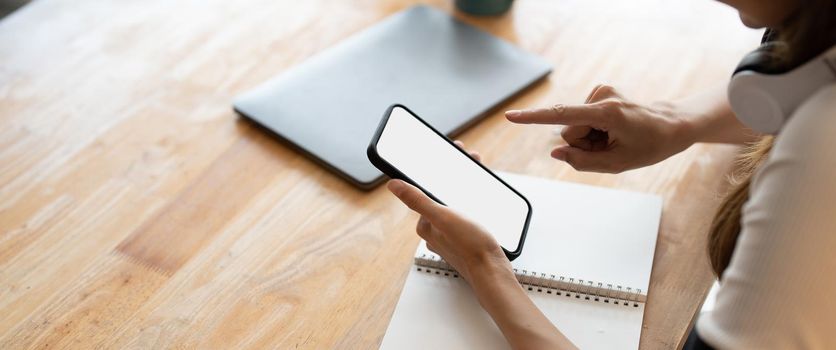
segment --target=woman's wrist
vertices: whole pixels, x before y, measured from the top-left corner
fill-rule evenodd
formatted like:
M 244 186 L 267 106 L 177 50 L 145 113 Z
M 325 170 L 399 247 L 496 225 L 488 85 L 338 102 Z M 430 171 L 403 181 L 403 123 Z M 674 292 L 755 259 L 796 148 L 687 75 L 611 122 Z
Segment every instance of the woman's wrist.
M 495 250 L 483 251 L 471 257 L 465 261 L 465 270 L 466 277 L 471 284 L 487 280 L 487 281 L 508 276 L 513 276 L 513 271 L 510 264 L 501 248 L 499 247 Z
M 470 276 L 474 281 L 494 281 L 501 278 L 513 277 L 513 271 L 507 260 L 504 263 L 494 258 L 489 258 L 481 260 L 481 263 L 471 265 L 468 269 Z M 506 259 L 504 255 L 501 259 Z
M 496 249 L 479 250 L 478 253 L 469 255 L 467 258 L 460 260 L 461 265 L 459 271 L 475 291 L 479 291 L 482 286 L 487 286 L 496 284 L 500 280 L 507 281 L 509 278 L 515 280 L 512 268 L 501 247 L 497 246 Z
M 664 115 L 670 130 L 671 141 L 676 149 L 676 153 L 684 150 L 700 140 L 700 136 L 702 128 L 702 117 L 699 115 L 688 110 L 688 108 L 683 108 L 680 103 L 672 102 L 659 102 L 652 105 L 658 112 Z
M 503 256 L 504 262 L 491 259 L 485 261 L 477 265 L 469 267 L 469 272 L 468 281 L 483 307 L 490 310 L 492 301 L 495 301 L 498 294 L 502 294 L 510 289 L 521 288 L 517 281 L 512 268 L 507 259 Z
M 659 104 L 665 112 L 677 120 L 677 132 L 680 138 L 689 145 L 700 142 L 717 143 L 742 144 L 756 140 L 761 136 L 746 127 L 735 117 L 727 100 L 725 86 L 710 90 L 672 102 Z
M 567 349 L 575 348 L 573 344 L 566 338 L 537 307 L 528 296 L 517 280 L 507 259 L 503 256 L 504 261 L 494 261 L 473 267 L 473 274 L 470 284 L 480 304 L 492 318 L 513 348 L 544 348 Z

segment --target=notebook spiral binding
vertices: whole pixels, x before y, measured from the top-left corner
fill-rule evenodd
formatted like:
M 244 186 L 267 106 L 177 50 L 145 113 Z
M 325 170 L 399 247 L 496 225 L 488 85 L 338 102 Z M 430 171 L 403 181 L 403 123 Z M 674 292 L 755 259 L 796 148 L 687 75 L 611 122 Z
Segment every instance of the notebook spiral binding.
M 529 291 L 551 294 L 558 296 L 573 297 L 580 299 L 617 305 L 638 307 L 640 303 L 646 303 L 646 295 L 642 294 L 642 290 L 618 285 L 606 284 L 599 282 L 541 273 L 531 271 L 514 269 L 515 276 L 521 285 Z M 418 271 L 458 278 L 459 274 L 453 268 L 437 255 L 423 253 L 414 259 Z

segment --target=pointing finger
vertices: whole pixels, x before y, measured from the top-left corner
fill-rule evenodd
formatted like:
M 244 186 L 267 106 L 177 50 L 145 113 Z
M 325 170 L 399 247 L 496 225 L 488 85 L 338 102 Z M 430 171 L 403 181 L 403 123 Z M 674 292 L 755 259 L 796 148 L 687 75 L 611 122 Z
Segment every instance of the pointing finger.
M 606 129 L 609 126 L 610 122 L 604 109 L 597 105 L 594 104 L 590 105 L 556 105 L 549 108 L 543 108 L 524 110 L 512 110 L 506 112 L 506 116 L 509 121 L 522 124 L 549 124 L 590 126 L 596 128 Z

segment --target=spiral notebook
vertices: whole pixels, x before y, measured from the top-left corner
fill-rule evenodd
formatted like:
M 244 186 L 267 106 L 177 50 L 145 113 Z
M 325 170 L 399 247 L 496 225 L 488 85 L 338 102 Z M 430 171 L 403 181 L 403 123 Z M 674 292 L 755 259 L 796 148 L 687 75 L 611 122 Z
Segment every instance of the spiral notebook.
M 518 280 L 544 314 L 580 349 L 638 349 L 662 206 L 662 198 L 653 195 L 554 181 L 521 175 L 497 172 L 500 176 L 529 199 L 533 208 L 533 215 L 522 255 L 512 263 Z M 505 349 L 508 344 L 489 316 L 480 306 L 465 281 L 440 258 L 428 250 L 422 240 L 381 346 L 385 349 Z

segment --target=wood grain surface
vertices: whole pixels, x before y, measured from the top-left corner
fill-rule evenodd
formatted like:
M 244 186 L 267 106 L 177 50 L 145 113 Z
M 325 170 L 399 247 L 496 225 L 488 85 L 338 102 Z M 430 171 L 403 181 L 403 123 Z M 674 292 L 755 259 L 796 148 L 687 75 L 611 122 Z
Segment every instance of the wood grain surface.
M 413 230 L 416 219 L 383 188 L 363 193 L 243 121 L 231 110 L 231 98 L 393 13 L 412 5 L 413 1 L 139 0 L 36 0 L 0 22 L 0 348 L 377 348 L 395 305 L 418 240 Z M 732 9 L 710 0 L 517 0 L 511 13 L 495 18 L 475 18 L 455 13 L 451 0 L 435 0 L 428 3 L 551 61 L 555 70 L 546 81 L 501 108 L 505 109 L 581 102 L 593 85 L 605 82 L 619 87 L 627 96 L 642 102 L 670 99 L 726 82 L 738 58 L 757 44 L 760 33 L 743 28 Z M 581 183 L 661 194 L 665 201 L 641 343 L 647 350 L 679 347 L 711 282 L 704 248 L 706 227 L 723 191 L 736 147 L 699 144 L 657 165 L 617 175 L 579 173 L 547 156 L 557 140 L 550 127 L 511 125 L 497 112 L 460 136 L 469 147 L 481 152 L 488 167 Z

